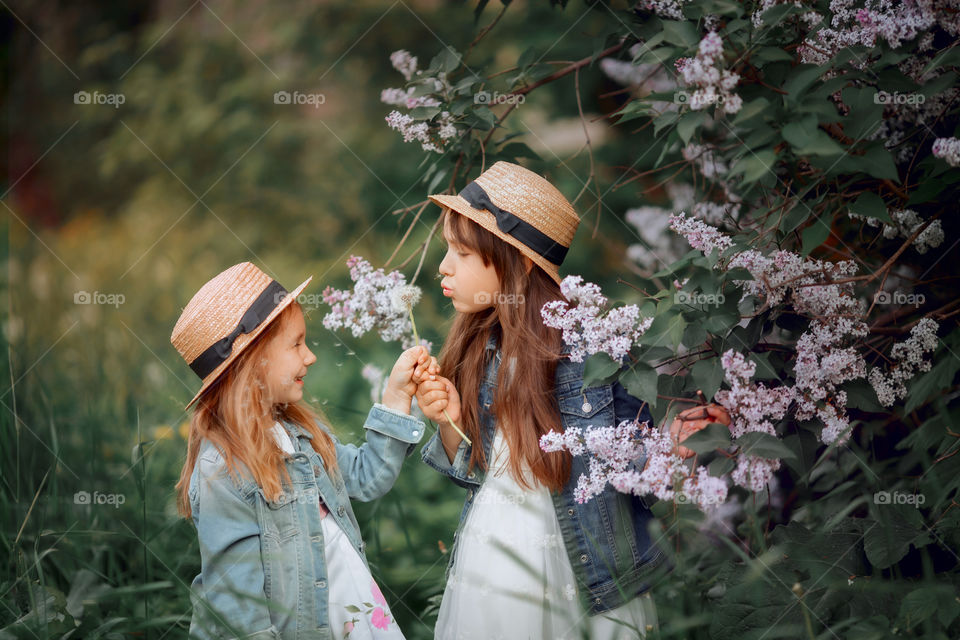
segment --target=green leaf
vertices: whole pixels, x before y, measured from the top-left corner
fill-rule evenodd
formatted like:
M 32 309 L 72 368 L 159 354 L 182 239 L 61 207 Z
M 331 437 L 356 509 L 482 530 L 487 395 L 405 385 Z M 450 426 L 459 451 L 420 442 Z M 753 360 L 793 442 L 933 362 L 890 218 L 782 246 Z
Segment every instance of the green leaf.
M 703 111 L 690 111 L 682 116 L 677 124 L 677 131 L 684 143 L 687 144 L 695 132 L 703 123 L 707 114 Z
M 813 249 L 818 247 L 825 242 L 830 235 L 831 228 L 829 224 L 819 218 L 815 218 L 814 222 L 803 230 L 802 235 L 802 255 L 807 256 Z
M 744 184 L 750 184 L 769 174 L 774 173 L 776 159 L 776 155 L 773 150 L 768 149 L 764 149 L 757 152 L 748 151 L 736 164 L 730 172 L 734 175 L 743 174 L 743 180 Z
M 906 515 L 906 510 L 917 511 L 914 507 L 902 505 L 891 505 L 881 504 L 877 506 L 892 516 L 881 522 L 867 520 L 865 524 L 868 528 L 865 535 L 864 546 L 867 557 L 871 564 L 878 569 L 888 568 L 903 558 L 909 550 L 910 544 L 916 539 L 920 532 L 917 527 L 896 516 L 895 512 Z
M 691 374 L 695 382 L 708 401 L 712 401 L 715 393 L 719 389 L 724 376 L 724 372 L 719 357 L 708 358 L 708 359 L 699 360 L 691 367 Z
M 823 70 L 819 65 L 800 65 L 792 69 L 788 81 L 783 85 L 782 89 L 788 94 L 786 98 L 789 102 L 798 103 L 808 88 L 815 82 L 821 78 Z
M 663 40 L 687 48 L 696 46 L 700 40 L 700 36 L 694 23 L 690 21 L 663 20 Z
M 585 362 L 583 380 L 583 387 L 589 387 L 609 383 L 616 375 L 621 365 L 614 360 L 607 354 L 600 352 L 592 355 L 586 358 Z
M 653 409 L 656 405 L 657 400 L 658 376 L 656 370 L 642 362 L 634 365 L 620 375 L 619 381 L 630 395 L 646 402 Z
M 704 428 L 694 433 L 682 442 L 683 445 L 699 454 L 705 454 L 713 451 L 717 449 L 724 449 L 730 446 L 731 442 L 729 428 L 725 425 L 717 423 L 710 423 Z
M 736 440 L 735 444 L 740 447 L 741 454 L 749 455 L 772 459 L 797 460 L 795 452 L 788 447 L 783 441 L 776 437 L 766 433 L 758 432 L 750 432 L 745 434 Z
M 900 609 L 900 617 L 908 631 L 936 614 L 941 624 L 946 628 L 960 613 L 960 603 L 957 602 L 956 595 L 951 585 L 932 585 L 913 590 L 903 598 Z
M 436 107 L 424 107 L 416 107 L 410 110 L 409 115 L 415 120 L 427 120 L 435 116 L 440 113 L 440 108 Z
M 911 384 L 907 402 L 904 407 L 904 413 L 908 414 L 928 401 L 935 393 L 953 386 L 953 380 L 960 366 L 960 359 L 952 356 L 942 359 L 929 371 L 914 379 Z
M 884 201 L 879 195 L 869 192 L 865 192 L 849 205 L 850 211 L 858 215 L 872 217 L 887 223 L 893 224 Z
M 721 477 L 733 470 L 735 466 L 734 458 L 732 457 L 721 456 L 713 460 L 708 466 L 708 473 L 714 477 Z
M 770 103 L 766 98 L 761 97 L 744 104 L 733 120 L 733 126 L 739 126 L 744 124 L 755 117 L 769 110 Z

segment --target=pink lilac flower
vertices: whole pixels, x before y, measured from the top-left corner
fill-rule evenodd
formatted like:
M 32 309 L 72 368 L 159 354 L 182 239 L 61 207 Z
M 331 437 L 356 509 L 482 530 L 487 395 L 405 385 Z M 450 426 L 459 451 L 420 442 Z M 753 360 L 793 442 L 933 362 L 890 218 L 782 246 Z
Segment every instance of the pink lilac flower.
M 390 54 L 390 60 L 393 67 L 402 74 L 407 81 L 410 81 L 413 76 L 417 71 L 418 62 L 417 57 L 413 56 L 406 50 L 397 50 Z
M 960 165 L 960 139 L 953 137 L 948 138 L 939 138 L 934 141 L 933 146 L 933 155 L 944 160 L 950 165 L 955 167 Z
M 549 302 L 542 307 L 541 314 L 545 326 L 562 330 L 564 342 L 571 347 L 570 360 L 581 362 L 585 356 L 603 352 L 615 360 L 622 361 L 652 323 L 653 318 L 640 319 L 639 308 L 634 304 L 606 310 L 607 300 L 596 284 L 583 282 L 582 276 L 567 276 L 561 283 L 561 290 L 566 299 Z M 569 303 L 578 303 L 573 306 Z
M 890 211 L 890 217 L 893 224 L 882 223 L 881 234 L 888 239 L 900 237 L 905 238 L 912 236 L 915 231 L 926 222 L 913 209 L 895 209 Z M 940 246 L 944 239 L 944 233 L 939 219 L 930 223 L 917 235 L 912 244 L 916 251 L 922 255 L 930 249 Z M 868 226 L 875 228 L 881 226 L 881 222 L 875 218 L 848 212 L 848 216 L 852 219 L 864 221 Z
M 394 292 L 407 286 L 405 276 L 398 271 L 384 273 L 383 269 L 374 270 L 368 261 L 358 256 L 351 256 L 347 263 L 354 286 L 353 290 L 338 290 L 328 286 L 322 293 L 324 302 L 331 306 L 331 310 L 323 319 L 324 326 L 330 330 L 349 329 L 356 338 L 375 328 L 384 341 L 400 340 L 405 349 L 415 345 L 409 311 L 397 309 L 393 302 Z
M 693 217 L 687 218 L 685 212 L 681 212 L 677 215 L 670 216 L 670 228 L 685 237 L 692 247 L 709 255 L 715 247 L 721 251 L 733 246 L 732 240 L 727 236 L 715 228 Z

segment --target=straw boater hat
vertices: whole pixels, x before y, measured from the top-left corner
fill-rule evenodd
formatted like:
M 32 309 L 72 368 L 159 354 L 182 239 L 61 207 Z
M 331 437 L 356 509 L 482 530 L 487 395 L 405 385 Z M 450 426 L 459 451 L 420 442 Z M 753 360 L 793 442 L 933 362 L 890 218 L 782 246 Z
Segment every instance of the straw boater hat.
M 539 266 L 559 284 L 561 280 L 558 269 L 568 250 L 579 223 L 579 218 L 569 201 L 551 184 L 541 176 L 516 164 L 499 161 L 466 186 L 458 195 L 430 195 L 429 199 L 442 207 L 449 208 L 467 217 L 515 247 Z
M 230 267 L 206 283 L 193 297 L 184 309 L 172 332 L 171 342 L 191 368 L 203 381 L 201 389 L 185 407 L 186 410 L 210 387 L 247 346 L 277 318 L 283 309 L 293 302 L 311 280 L 312 275 L 290 294 L 275 280 L 248 261 Z

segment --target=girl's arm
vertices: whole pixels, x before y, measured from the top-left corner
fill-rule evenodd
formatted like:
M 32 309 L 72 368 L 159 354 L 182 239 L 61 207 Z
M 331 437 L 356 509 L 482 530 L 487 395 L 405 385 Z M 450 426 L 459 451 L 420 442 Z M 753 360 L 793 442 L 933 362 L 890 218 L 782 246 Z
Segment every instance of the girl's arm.
M 255 505 L 247 502 L 227 476 L 223 459 L 218 454 L 214 457 L 201 457 L 197 463 L 196 485 L 190 487 L 201 555 L 201 582 L 197 594 L 194 632 L 210 638 L 242 638 L 253 640 L 280 639 L 279 631 L 272 624 L 264 590 L 265 578 L 261 553 L 260 529 Z
M 428 360 L 428 351 L 420 345 L 402 353 L 393 367 L 383 394 L 382 401 L 371 408 L 364 425 L 366 432 L 366 442 L 361 446 L 336 444 L 338 464 L 349 496 L 362 501 L 368 501 L 381 497 L 392 487 L 399 473 L 405 458 L 413 452 L 417 443 L 422 439 L 425 427 L 423 422 L 409 415 L 413 395 L 416 391 L 413 375 L 415 367 Z
M 412 453 L 423 436 L 425 426 L 423 422 L 384 404 L 378 403 L 371 408 L 365 421 L 366 441 L 361 447 L 351 444 L 341 444 L 335 440 L 338 466 L 350 497 L 362 501 L 370 501 L 382 496 L 390 490 L 398 476 L 405 458 Z

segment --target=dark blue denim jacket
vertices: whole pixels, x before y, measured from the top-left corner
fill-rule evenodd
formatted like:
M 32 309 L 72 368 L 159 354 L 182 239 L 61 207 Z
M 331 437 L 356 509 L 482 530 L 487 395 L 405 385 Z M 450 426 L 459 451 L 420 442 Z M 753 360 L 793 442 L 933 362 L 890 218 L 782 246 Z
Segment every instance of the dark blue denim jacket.
M 574 456 L 570 478 L 561 492 L 550 492 L 570 562 L 580 584 L 580 593 L 584 607 L 592 615 L 616 608 L 649 589 L 651 585 L 644 580 L 660 565 L 673 566 L 647 531 L 654 517 L 643 498 L 618 492 L 608 485 L 602 493 L 581 505 L 573 498 L 579 475 L 588 473 L 589 455 Z M 646 404 L 627 393 L 619 383 L 583 388 L 583 364 L 563 358 L 557 364 L 555 391 L 564 429 L 609 426 L 628 419 L 652 420 Z M 421 454 L 424 462 L 468 490 L 455 538 L 455 543 L 485 474 L 481 469 L 468 470 L 472 447 L 461 440 L 452 465 L 437 434 L 424 447 Z M 486 348 L 497 352 L 489 362 L 479 395 L 482 438 L 486 459 L 490 460 L 495 431 L 495 416 L 491 408 L 501 359 L 495 334 L 488 341 Z M 642 470 L 646 460 L 645 454 L 633 462 L 637 471 Z

